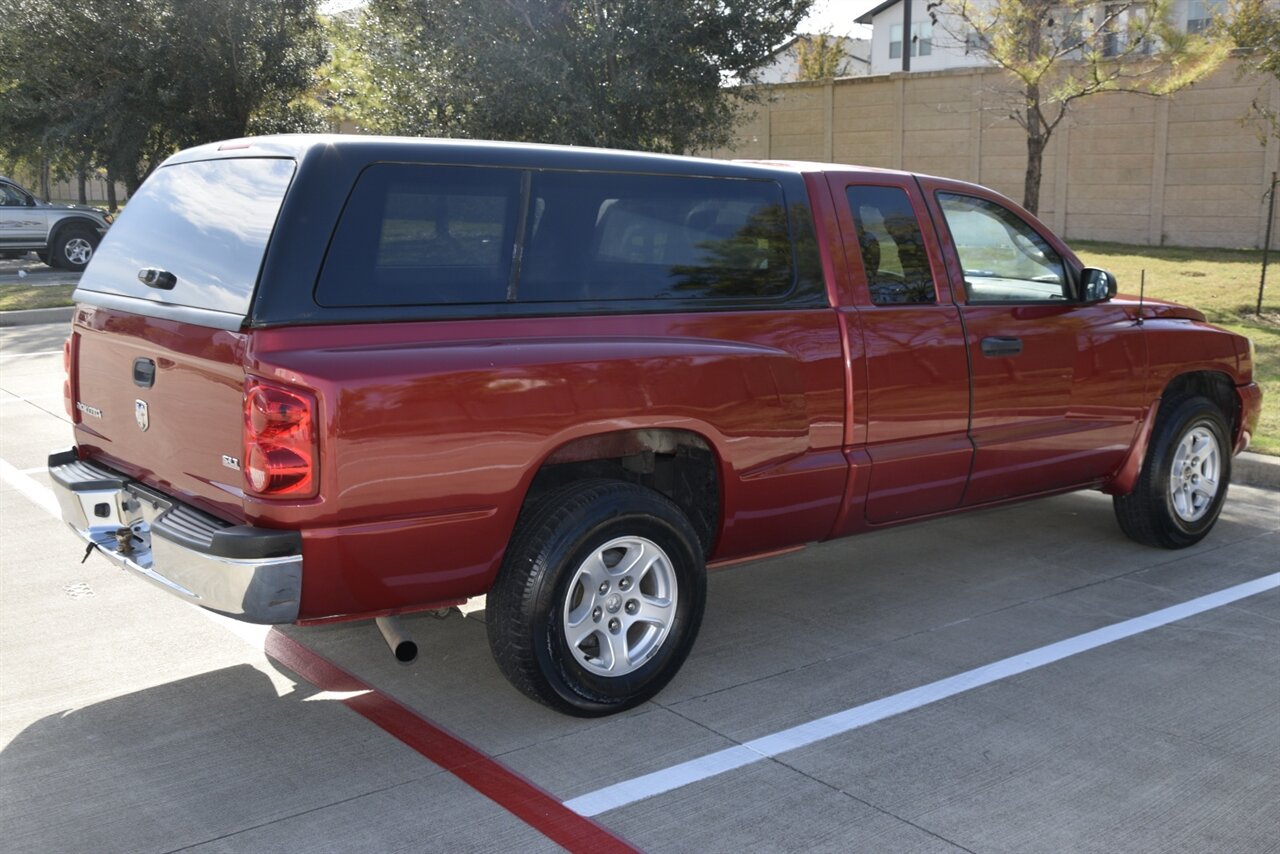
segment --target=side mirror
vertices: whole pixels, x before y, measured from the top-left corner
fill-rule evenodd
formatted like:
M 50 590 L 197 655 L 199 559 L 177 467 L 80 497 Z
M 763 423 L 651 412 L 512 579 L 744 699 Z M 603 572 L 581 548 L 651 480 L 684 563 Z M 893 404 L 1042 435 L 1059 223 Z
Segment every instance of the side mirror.
M 1095 268 L 1085 267 L 1081 273 L 1082 290 L 1081 301 L 1087 303 L 1098 302 L 1110 299 L 1117 295 L 1117 284 L 1115 276 L 1110 272 Z

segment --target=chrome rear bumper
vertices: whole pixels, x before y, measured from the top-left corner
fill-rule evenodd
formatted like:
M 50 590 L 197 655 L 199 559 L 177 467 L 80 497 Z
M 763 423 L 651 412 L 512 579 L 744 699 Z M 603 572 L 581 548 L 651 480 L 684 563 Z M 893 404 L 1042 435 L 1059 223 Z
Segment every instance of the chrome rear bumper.
M 302 574 L 301 535 L 296 532 L 233 525 L 178 501 L 102 465 L 80 460 L 74 450 L 51 455 L 47 464 L 63 519 L 77 534 L 111 562 L 196 605 L 252 623 L 277 624 L 295 622 L 299 611 Z

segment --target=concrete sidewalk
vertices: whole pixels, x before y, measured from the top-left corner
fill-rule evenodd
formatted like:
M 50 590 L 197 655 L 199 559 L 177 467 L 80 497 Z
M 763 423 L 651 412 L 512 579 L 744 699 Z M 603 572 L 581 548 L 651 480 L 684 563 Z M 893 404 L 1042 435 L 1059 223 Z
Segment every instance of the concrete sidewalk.
M 0 328 L 5 328 L 46 324 L 69 324 L 74 312 L 74 306 L 48 308 L 0 312 Z

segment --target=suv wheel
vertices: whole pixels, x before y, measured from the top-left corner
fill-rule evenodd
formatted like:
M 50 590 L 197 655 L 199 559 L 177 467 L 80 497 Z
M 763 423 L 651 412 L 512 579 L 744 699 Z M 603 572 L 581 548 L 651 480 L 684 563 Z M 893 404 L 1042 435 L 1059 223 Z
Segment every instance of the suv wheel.
M 696 533 L 681 510 L 662 494 L 634 484 L 604 480 L 581 481 L 546 496 L 522 513 L 501 570 L 488 596 L 486 623 L 492 654 L 512 685 L 543 704 L 578 716 L 600 716 L 628 709 L 652 697 L 672 679 L 689 653 L 700 625 L 705 597 L 705 569 Z
M 75 272 L 82 272 L 89 262 L 98 244 L 98 236 L 88 228 L 73 226 L 60 232 L 50 254 L 50 264 Z

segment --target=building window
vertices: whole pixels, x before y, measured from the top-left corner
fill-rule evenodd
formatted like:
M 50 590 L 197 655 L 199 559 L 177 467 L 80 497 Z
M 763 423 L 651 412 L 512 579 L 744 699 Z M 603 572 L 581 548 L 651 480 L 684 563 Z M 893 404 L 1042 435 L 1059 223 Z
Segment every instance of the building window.
M 1102 54 L 1106 57 L 1115 57 L 1125 55 L 1149 55 L 1155 52 L 1155 34 L 1148 31 L 1147 9 L 1139 4 L 1131 7 L 1126 4 L 1108 4 L 1104 7 L 1105 21 L 1103 28 Z
M 1074 54 L 1083 48 L 1085 37 L 1084 33 L 1085 15 L 1084 10 L 1074 10 L 1063 8 L 1056 10 L 1059 22 L 1059 34 L 1058 49 L 1070 51 Z
M 910 56 L 929 56 L 932 52 L 932 32 L 933 26 L 931 22 L 912 23 Z M 890 29 L 889 58 L 894 59 L 902 58 L 903 25 L 899 24 L 892 24 Z
M 1215 20 L 1222 12 L 1226 0 L 1189 0 L 1188 7 L 1188 17 L 1186 31 L 1190 34 L 1204 33 L 1211 27 Z
M 985 34 L 973 29 L 967 34 L 965 42 L 965 53 L 968 55 L 979 55 L 987 53 L 990 48 L 990 40 Z
M 1102 54 L 1106 57 L 1114 57 L 1121 53 L 1124 45 L 1121 19 L 1122 13 L 1120 5 L 1111 4 L 1104 7 L 1105 22 L 1103 26 L 1103 39 Z
M 932 32 L 933 26 L 931 22 L 924 22 L 912 24 L 912 55 L 927 56 L 931 55 L 932 49 Z

